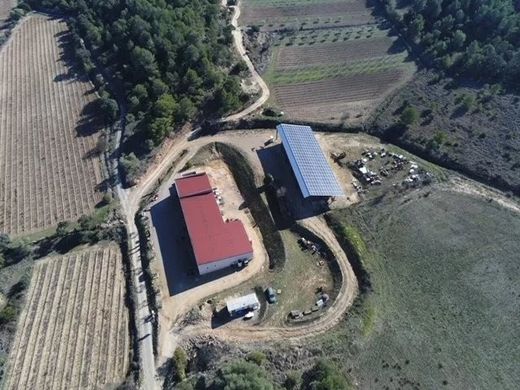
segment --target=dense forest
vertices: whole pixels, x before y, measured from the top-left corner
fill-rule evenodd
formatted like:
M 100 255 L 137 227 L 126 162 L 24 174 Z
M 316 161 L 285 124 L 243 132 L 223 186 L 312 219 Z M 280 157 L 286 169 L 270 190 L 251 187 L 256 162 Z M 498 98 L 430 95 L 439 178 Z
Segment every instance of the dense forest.
M 240 66 L 236 66 L 231 47 L 232 41 L 231 26 L 227 25 L 224 11 L 217 0 L 29 0 L 31 7 L 68 15 L 76 57 L 83 69 L 95 80 L 96 74 L 95 64 L 104 70 L 104 75 L 110 75 L 112 86 L 126 103 L 129 122 L 140 123 L 136 128 L 140 135 L 138 145 L 148 151 L 161 142 L 172 130 L 202 114 L 216 116 L 237 109 L 246 97 L 242 94 L 239 80 L 236 74 Z M 118 114 L 118 105 L 106 93 L 102 93 L 101 105 L 109 120 L 115 120 Z
M 426 61 L 441 69 L 449 71 L 453 74 L 471 78 L 490 83 L 500 83 L 510 89 L 520 90 L 520 2 L 511 0 L 418 0 L 400 1 L 397 9 L 395 0 L 385 0 L 386 10 L 391 19 L 396 22 L 406 37 L 418 47 Z

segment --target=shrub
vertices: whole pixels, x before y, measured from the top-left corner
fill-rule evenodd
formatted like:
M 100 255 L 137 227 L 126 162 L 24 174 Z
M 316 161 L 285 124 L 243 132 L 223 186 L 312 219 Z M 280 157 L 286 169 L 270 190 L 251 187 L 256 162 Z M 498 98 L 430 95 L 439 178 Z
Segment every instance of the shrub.
M 320 359 L 309 371 L 305 372 L 302 378 L 303 380 L 302 389 L 307 390 L 345 390 L 349 388 L 349 385 L 346 379 L 335 365 Z
M 265 370 L 252 363 L 239 361 L 228 364 L 219 370 L 211 388 L 218 390 L 230 389 L 267 390 L 275 389 Z
M 266 358 L 265 354 L 263 352 L 257 351 L 252 351 L 247 355 L 246 359 L 248 362 L 252 362 L 260 366 L 262 365 Z
M 416 108 L 412 107 L 413 106 L 409 106 L 405 108 L 401 114 L 400 119 L 401 123 L 406 126 L 414 125 L 419 119 L 419 113 Z
M 175 371 L 175 376 L 176 380 L 180 382 L 186 379 L 186 372 L 188 364 L 188 360 L 185 352 L 182 348 L 178 347 L 174 350 L 173 363 L 173 367 Z
M 0 312 L 0 324 L 4 325 L 9 323 L 15 320 L 17 316 L 17 311 L 15 307 L 9 304 L 3 308 Z
M 289 372 L 286 376 L 286 378 L 283 384 L 283 387 L 288 390 L 292 390 L 297 388 L 299 382 L 299 378 L 296 372 Z

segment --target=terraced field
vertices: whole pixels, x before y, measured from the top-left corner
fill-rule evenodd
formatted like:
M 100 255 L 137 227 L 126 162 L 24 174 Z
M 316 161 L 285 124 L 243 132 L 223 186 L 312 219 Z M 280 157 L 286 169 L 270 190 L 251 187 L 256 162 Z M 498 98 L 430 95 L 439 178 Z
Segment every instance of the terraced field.
M 353 124 L 361 122 L 382 99 L 394 89 L 408 80 L 416 70 L 415 65 L 407 60 L 408 55 L 397 39 L 389 36 L 387 32 L 371 26 L 356 28 L 346 28 L 323 31 L 303 32 L 283 38 L 275 43 L 271 62 L 264 76 L 273 91 L 272 103 L 284 111 L 286 117 L 297 120 L 304 120 L 331 123 L 348 123 Z
M 366 7 L 365 0 L 326 0 L 322 1 L 316 0 L 242 0 L 241 5 L 243 9 L 240 20 L 240 24 L 245 25 L 254 25 L 260 27 L 265 31 L 270 31 L 284 29 L 298 29 L 303 26 L 303 28 L 330 27 L 351 26 L 375 23 L 375 19 L 371 10 Z
M 353 125 L 359 125 L 387 95 L 410 79 L 416 70 L 415 64 L 408 60 L 408 54 L 401 42 L 387 30 L 381 28 L 385 21 L 374 17 L 374 8 L 368 6 L 366 1 L 350 0 L 339 1 L 295 0 L 246 0 L 241 2 L 242 12 L 241 22 L 247 27 L 260 27 L 257 40 L 270 43 L 270 55 L 265 56 L 266 46 L 254 57 L 262 61 L 261 69 L 265 69 L 263 76 L 272 92 L 269 104 L 284 112 L 284 117 L 291 120 Z M 263 65 L 267 57 L 267 67 Z
M 0 51 L 0 231 L 15 235 L 51 227 L 64 220 L 72 220 L 90 212 L 103 195 L 96 189 L 103 179 L 99 159 L 93 154 L 98 137 L 96 130 L 101 126 L 95 110 L 93 86 L 87 81 L 79 80 L 66 62 L 68 54 L 65 50 L 69 37 L 64 21 L 35 14 L 25 19 Z
M 63 389 L 96 388 L 122 383 L 129 368 L 129 343 L 128 313 L 124 303 L 125 287 L 121 255 L 117 246 L 91 248 L 60 257 L 44 259 L 35 265 L 26 305 L 18 323 L 17 332 L 8 363 L 7 376 L 4 385 L 4 389 Z

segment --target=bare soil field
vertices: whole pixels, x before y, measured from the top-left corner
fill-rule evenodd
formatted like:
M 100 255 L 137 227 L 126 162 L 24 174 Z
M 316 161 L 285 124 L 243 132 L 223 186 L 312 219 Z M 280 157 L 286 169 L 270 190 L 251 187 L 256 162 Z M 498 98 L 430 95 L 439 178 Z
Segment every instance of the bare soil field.
M 125 284 L 120 251 L 114 246 L 90 248 L 64 256 L 44 259 L 36 263 L 28 293 L 26 305 L 17 325 L 17 332 L 8 363 L 7 375 L 4 385 L 6 389 L 50 389 L 99 388 L 110 384 L 117 385 L 123 381 L 129 368 L 130 346 L 128 311 L 125 305 Z
M 366 112 L 366 105 L 373 104 L 374 100 L 381 99 L 392 90 L 396 83 L 402 82 L 406 77 L 406 73 L 399 69 L 391 69 L 373 73 L 355 74 L 312 82 L 275 86 L 273 90 L 276 104 L 284 110 L 286 117 L 293 119 L 308 120 L 328 122 L 342 122 L 348 119 L 347 111 Z
M 365 1 L 361 0 L 341 1 L 328 1 L 319 3 L 298 1 L 284 2 L 278 4 L 270 2 L 248 0 L 242 2 L 243 11 L 240 18 L 240 24 L 245 25 L 256 25 L 261 26 L 265 30 L 272 30 L 288 28 L 297 28 L 308 25 L 313 27 L 325 25 L 338 26 L 353 25 L 373 23 L 375 20 L 370 9 L 366 7 Z
M 371 133 L 390 139 L 431 159 L 437 160 L 446 166 L 456 169 L 495 186 L 520 194 L 520 138 L 518 134 L 520 130 L 520 99 L 516 96 L 469 83 L 456 85 L 447 79 L 442 79 L 434 71 L 422 71 L 394 94 L 390 95 L 383 105 L 375 112 L 371 121 Z M 406 104 L 410 104 L 420 113 L 420 120 L 402 132 L 396 126 L 399 122 L 400 115 Z M 463 99 L 470 102 L 469 108 L 464 108 Z
M 9 18 L 10 12 L 10 10 L 16 6 L 17 2 L 16 0 L 0 0 L 0 25 Z
M 327 64 L 352 62 L 357 60 L 382 56 L 390 54 L 390 49 L 396 40 L 386 36 L 365 40 L 349 40 L 345 42 L 337 43 L 323 44 L 308 46 L 288 46 L 282 47 L 277 51 L 276 56 L 277 60 L 276 65 L 277 69 L 289 69 L 322 64 L 326 61 Z
M 102 195 L 97 188 L 102 180 L 99 158 L 93 155 L 98 136 L 94 133 L 100 128 L 99 119 L 96 115 L 96 96 L 90 83 L 77 78 L 66 62 L 69 58 L 65 48 L 68 41 L 67 27 L 63 21 L 40 15 L 34 15 L 25 19 L 0 51 L 0 230 L 14 235 L 44 229 L 64 220 L 73 220 L 84 214 L 89 213 L 100 200 Z

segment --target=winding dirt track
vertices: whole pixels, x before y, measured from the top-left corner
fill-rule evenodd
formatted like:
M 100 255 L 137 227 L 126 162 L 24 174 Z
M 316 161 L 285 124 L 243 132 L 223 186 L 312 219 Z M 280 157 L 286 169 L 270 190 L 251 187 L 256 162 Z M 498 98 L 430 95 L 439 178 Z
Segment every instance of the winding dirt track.
M 331 230 L 321 217 L 312 217 L 299 222 L 321 238 L 327 244 L 334 254 L 337 260 L 341 271 L 343 283 L 336 299 L 323 316 L 315 321 L 304 325 L 293 327 L 235 327 L 228 329 L 210 329 L 209 324 L 204 324 L 187 327 L 178 327 L 170 330 L 178 335 L 177 340 L 204 335 L 212 335 L 225 340 L 231 340 L 245 342 L 255 342 L 259 340 L 270 340 L 293 339 L 311 336 L 328 331 L 336 325 L 343 317 L 348 308 L 352 305 L 358 291 L 358 284 L 355 275 L 346 255 L 343 251 Z M 150 191 L 157 179 L 163 175 L 170 165 L 180 154 L 183 149 L 187 151 L 182 159 L 177 163 L 177 167 L 181 167 L 202 147 L 213 142 L 231 143 L 234 147 L 241 149 L 242 153 L 247 154 L 246 150 L 240 147 L 236 140 L 239 135 L 232 132 L 209 137 L 205 137 L 189 142 L 182 139 L 174 143 L 160 162 L 140 183 L 129 196 L 130 204 L 137 205 L 142 196 Z M 255 164 L 254 171 L 262 171 L 259 161 L 250 161 Z
M 342 274 L 342 285 L 337 297 L 325 314 L 315 321 L 300 326 L 290 327 L 265 327 L 239 326 L 227 329 L 211 329 L 208 323 L 173 330 L 178 333 L 181 340 L 193 337 L 211 335 L 227 341 L 254 342 L 263 340 L 274 341 L 282 340 L 289 341 L 313 336 L 328 331 L 337 325 L 353 302 L 358 292 L 358 283 L 352 268 L 345 254 L 336 239 L 323 219 L 319 217 L 314 217 L 301 221 L 301 224 L 319 236 L 329 247 L 336 257 Z
M 243 42 L 242 32 L 238 25 L 238 19 L 240 16 L 240 2 L 237 2 L 237 5 L 232 7 L 235 10 L 231 20 L 231 24 L 234 28 L 232 33 L 234 40 L 235 48 L 246 64 L 251 74 L 252 80 L 258 84 L 261 90 L 261 95 L 253 104 L 240 112 L 221 119 L 220 122 L 231 122 L 236 121 L 246 116 L 260 108 L 270 97 L 270 92 L 267 85 L 257 72 L 244 47 Z M 225 1 L 222 2 L 225 6 Z

